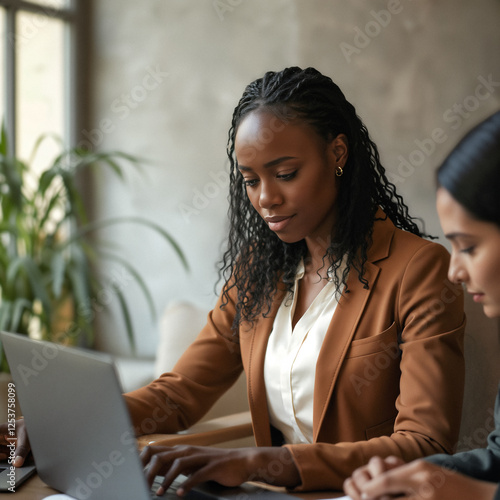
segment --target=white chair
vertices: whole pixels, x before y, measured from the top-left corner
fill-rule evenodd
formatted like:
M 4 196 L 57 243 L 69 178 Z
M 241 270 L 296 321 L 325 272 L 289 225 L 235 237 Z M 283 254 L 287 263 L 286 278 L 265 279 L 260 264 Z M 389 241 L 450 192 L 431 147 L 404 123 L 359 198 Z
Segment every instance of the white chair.
M 185 301 L 174 301 L 167 306 L 160 320 L 160 339 L 155 360 L 137 360 L 120 358 L 116 360 L 117 368 L 125 392 L 142 386 L 166 372 L 171 370 L 181 355 L 194 340 L 206 322 L 208 310 Z M 147 444 L 167 445 L 184 444 L 209 445 L 225 447 L 254 446 L 251 422 L 247 398 L 246 381 L 244 373 L 239 379 L 217 402 L 209 411 L 202 420 L 187 430 L 176 434 L 167 435 L 163 434 L 145 435 L 138 439 L 140 449 Z

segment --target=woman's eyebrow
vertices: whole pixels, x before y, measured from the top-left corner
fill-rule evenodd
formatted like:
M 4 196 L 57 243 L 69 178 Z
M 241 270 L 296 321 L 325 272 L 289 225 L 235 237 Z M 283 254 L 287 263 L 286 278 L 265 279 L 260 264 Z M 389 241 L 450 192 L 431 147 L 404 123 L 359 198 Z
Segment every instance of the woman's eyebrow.
M 264 168 L 269 168 L 278 165 L 283 162 L 293 159 L 297 159 L 297 157 L 288 156 L 284 156 L 270 161 L 264 164 Z M 250 167 L 238 164 L 238 169 L 244 171 L 249 171 L 253 169 Z
M 459 238 L 466 238 L 472 236 L 468 234 L 460 232 L 454 232 L 450 233 L 446 233 L 445 236 L 447 239 L 452 240 Z

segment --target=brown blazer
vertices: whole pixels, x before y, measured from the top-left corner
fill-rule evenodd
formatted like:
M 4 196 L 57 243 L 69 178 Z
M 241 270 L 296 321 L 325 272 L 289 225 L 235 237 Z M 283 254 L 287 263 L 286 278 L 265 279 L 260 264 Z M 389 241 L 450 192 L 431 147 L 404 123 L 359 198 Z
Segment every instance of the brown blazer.
M 375 455 L 396 455 L 408 460 L 439 452 L 451 452 L 457 440 L 461 414 L 464 378 L 463 339 L 465 321 L 462 290 L 447 281 L 449 254 L 443 247 L 396 228 L 389 219 L 376 220 L 366 270 L 369 288 L 365 289 L 354 271 L 348 278 L 349 293 L 342 295 L 325 337 L 316 368 L 313 418 L 314 444 L 286 445 L 293 455 L 302 479 L 299 490 L 340 489 L 345 478 Z M 255 439 L 258 446 L 272 445 L 263 374 L 266 345 L 283 293 L 279 291 L 269 317 L 262 317 L 251 326 L 242 324 L 236 337 L 231 334 L 234 301 L 220 310 L 220 301 L 209 315 L 207 324 L 170 373 L 165 374 L 147 386 L 125 396 L 137 433 L 175 432 L 194 424 L 235 381 L 244 368 Z M 281 465 L 269 464 L 268 476 Z M 380 210 L 376 216 L 385 217 Z

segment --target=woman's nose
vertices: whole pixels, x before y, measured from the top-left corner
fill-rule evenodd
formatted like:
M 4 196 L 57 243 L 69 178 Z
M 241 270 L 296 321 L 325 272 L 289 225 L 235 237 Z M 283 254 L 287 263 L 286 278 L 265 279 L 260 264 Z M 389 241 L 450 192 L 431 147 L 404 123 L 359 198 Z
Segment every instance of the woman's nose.
M 261 181 L 261 187 L 259 199 L 259 206 L 262 208 L 270 208 L 273 206 L 278 205 L 282 203 L 282 197 L 279 189 L 275 186 L 273 182 L 265 182 Z
M 457 284 L 461 284 L 466 282 L 468 277 L 467 272 L 465 268 L 458 257 L 457 258 L 454 251 L 451 257 L 448 274 L 448 277 L 450 281 Z

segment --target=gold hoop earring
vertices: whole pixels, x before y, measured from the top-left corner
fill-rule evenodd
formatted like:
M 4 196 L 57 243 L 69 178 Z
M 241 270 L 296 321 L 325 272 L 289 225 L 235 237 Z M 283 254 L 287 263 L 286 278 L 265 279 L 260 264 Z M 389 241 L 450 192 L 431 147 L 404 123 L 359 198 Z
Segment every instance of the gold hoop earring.
M 335 171 L 336 175 L 337 176 L 339 177 L 343 175 L 343 170 L 341 166 L 338 166 Z

